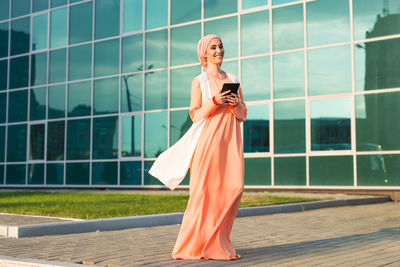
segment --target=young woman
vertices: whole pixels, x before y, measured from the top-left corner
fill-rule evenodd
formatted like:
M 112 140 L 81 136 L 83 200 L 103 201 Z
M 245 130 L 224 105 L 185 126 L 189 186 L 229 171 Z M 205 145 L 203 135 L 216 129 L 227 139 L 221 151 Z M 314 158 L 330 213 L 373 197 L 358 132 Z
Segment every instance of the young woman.
M 217 35 L 207 35 L 198 42 L 198 54 L 200 62 L 205 70 L 202 74 L 193 79 L 191 91 L 190 116 L 194 123 L 204 118 L 206 122 L 196 145 L 190 167 L 190 198 L 186 209 L 181 227 L 172 255 L 176 259 L 207 259 L 230 260 L 240 258 L 232 246 L 230 239 L 230 231 L 238 210 L 243 190 L 244 162 L 240 123 L 246 119 L 247 111 L 240 87 L 237 95 L 228 91 L 221 94 L 222 85 L 226 83 L 239 82 L 236 77 L 223 71 L 221 67 L 225 53 L 222 41 Z

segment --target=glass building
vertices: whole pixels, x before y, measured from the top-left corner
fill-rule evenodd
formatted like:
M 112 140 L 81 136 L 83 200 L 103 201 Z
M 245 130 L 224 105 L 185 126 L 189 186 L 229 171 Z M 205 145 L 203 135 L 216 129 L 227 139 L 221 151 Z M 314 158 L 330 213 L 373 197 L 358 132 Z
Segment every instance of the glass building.
M 244 96 L 248 109 L 248 119 L 242 125 L 245 156 L 245 184 L 246 188 L 400 189 L 400 0 L 96 0 L 0 0 L 0 187 L 69 187 L 157 187 L 161 184 L 147 172 L 156 157 L 180 138 L 192 123 L 188 115 L 191 80 L 202 71 L 197 56 L 197 41 L 206 34 L 215 33 L 222 37 L 226 51 L 223 69 L 236 75 L 241 79 Z M 182 186 L 188 185 L 188 176 Z

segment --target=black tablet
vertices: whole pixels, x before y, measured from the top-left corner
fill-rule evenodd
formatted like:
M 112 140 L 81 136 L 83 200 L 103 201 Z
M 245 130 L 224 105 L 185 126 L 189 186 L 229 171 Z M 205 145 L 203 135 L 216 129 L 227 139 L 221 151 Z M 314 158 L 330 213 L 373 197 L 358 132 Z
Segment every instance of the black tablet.
M 224 83 L 222 88 L 221 93 L 222 93 L 229 90 L 230 90 L 232 94 L 233 93 L 237 94 L 238 92 L 238 88 L 239 90 L 240 83 Z

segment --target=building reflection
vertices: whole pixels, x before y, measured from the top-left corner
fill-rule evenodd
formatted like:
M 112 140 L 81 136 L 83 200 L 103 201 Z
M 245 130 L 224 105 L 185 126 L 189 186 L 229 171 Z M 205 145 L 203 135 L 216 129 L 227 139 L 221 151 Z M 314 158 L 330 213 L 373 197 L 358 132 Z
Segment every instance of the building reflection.
M 398 118 L 400 110 L 397 97 L 390 97 L 389 93 L 379 93 L 377 94 L 367 95 L 363 96 L 364 104 L 364 108 L 363 115 L 356 118 L 357 125 L 359 129 L 368 129 L 362 140 L 357 140 L 357 149 L 363 151 L 370 151 L 393 150 L 391 144 L 395 144 L 400 132 L 400 124 L 393 121 L 394 118 Z M 400 38 L 378 41 L 366 42 L 364 46 L 358 44 L 356 49 L 363 49 L 365 54 L 365 66 L 364 89 L 366 91 L 400 87 Z M 368 166 L 370 173 L 374 173 L 373 180 L 363 181 L 369 185 L 378 184 L 382 185 L 394 184 L 396 169 L 395 165 L 384 163 L 392 157 L 392 155 L 381 155 L 369 155 L 370 164 Z M 400 27 L 400 13 L 395 13 L 391 14 L 387 7 L 383 7 L 382 14 L 378 14 L 375 24 L 365 34 L 365 38 L 371 38 L 397 34 Z M 362 134 L 358 132 L 358 136 Z

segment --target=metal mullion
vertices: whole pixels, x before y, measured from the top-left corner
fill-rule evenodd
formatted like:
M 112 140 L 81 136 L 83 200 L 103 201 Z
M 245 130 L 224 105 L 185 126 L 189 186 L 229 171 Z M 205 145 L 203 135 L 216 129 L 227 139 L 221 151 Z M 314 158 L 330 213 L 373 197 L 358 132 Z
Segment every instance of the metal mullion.
M 301 4 L 305 1 L 301 0 L 298 0 L 300 1 L 293 2 L 282 4 L 272 6 L 272 3 L 271 5 L 271 9 L 279 8 L 289 6 L 300 4 Z M 314 1 L 316 0 L 312 0 Z
M 243 14 L 247 14 L 254 13 L 262 11 L 265 11 L 270 9 L 270 6 L 268 5 L 264 5 L 266 6 L 261 6 L 248 9 L 243 9 L 243 7 L 240 13 Z
M 204 9 L 204 1 L 206 0 L 201 0 L 201 37 L 205 36 L 204 35 L 204 12 L 205 14 Z
M 170 106 L 171 100 L 171 94 L 170 89 L 171 91 L 171 84 L 170 86 L 171 80 L 171 73 L 170 69 L 171 63 L 171 30 L 170 26 L 171 18 L 171 7 L 170 0 L 168 2 L 168 28 L 167 53 L 168 53 L 167 58 L 167 68 L 168 66 L 167 75 L 167 125 L 167 146 L 169 149 L 170 145 L 170 129 L 171 121 L 170 110 L 171 104 Z
M 356 143 L 356 123 L 355 119 L 356 115 L 355 92 L 355 75 L 354 40 L 354 32 L 353 9 L 353 1 L 349 0 L 349 8 L 350 30 L 350 39 L 351 43 L 350 47 L 351 63 L 352 86 L 351 107 L 351 145 L 353 157 L 353 185 L 356 189 L 358 182 L 357 175 L 357 166 Z
M 394 34 L 392 35 L 388 35 L 377 37 L 365 39 L 359 40 L 354 40 L 354 43 L 361 43 L 373 42 L 377 41 L 393 39 L 400 38 L 400 34 Z
M 392 88 L 388 89 L 379 89 L 364 91 L 355 92 L 354 94 L 357 95 L 367 95 L 371 94 L 386 93 L 396 92 L 400 92 L 400 88 Z
M 309 86 L 308 77 L 308 53 L 307 30 L 307 10 L 306 3 L 303 3 L 303 34 L 304 46 L 303 50 L 304 56 L 304 73 L 305 81 L 304 88 L 305 92 L 304 93 L 305 99 L 304 104 L 305 102 L 305 148 L 306 156 L 305 154 L 306 164 L 306 187 L 310 187 L 310 170 L 309 163 L 310 165 L 311 139 L 311 126 L 310 105 L 310 101 L 308 91 L 308 84 Z
M 269 48 L 270 70 L 270 89 L 269 120 L 269 146 L 271 170 L 270 176 L 271 178 L 271 186 L 275 186 L 275 182 L 274 155 L 275 153 L 274 148 L 274 101 L 273 103 L 274 98 L 274 94 L 273 90 L 274 88 L 273 81 L 274 83 L 273 70 L 273 41 L 272 36 L 273 32 L 272 25 L 272 10 L 271 7 L 268 11 L 269 19 Z
M 262 158 L 271 157 L 272 159 L 272 153 L 268 152 L 253 152 L 255 153 L 249 152 L 245 152 L 244 154 L 245 158 Z
M 395 151 L 397 150 L 390 150 L 386 151 L 360 151 L 356 152 L 356 155 L 385 155 L 400 154 L 400 151 L 399 150 Z
M 118 117 L 117 121 L 118 125 L 117 126 L 118 132 L 117 137 L 118 135 L 117 156 L 118 161 L 117 164 L 117 184 L 119 187 L 120 183 L 120 164 L 121 154 L 122 134 L 122 114 L 121 116 L 122 108 L 121 102 L 122 100 L 122 96 L 121 92 L 122 88 L 122 39 L 123 38 L 119 37 L 119 55 L 118 53 L 119 59 L 119 74 L 121 74 L 121 77 L 118 78 Z M 123 5 L 121 5 L 121 9 Z M 120 19 L 121 21 L 121 17 L 120 15 Z M 122 8 L 121 10 L 122 13 Z

